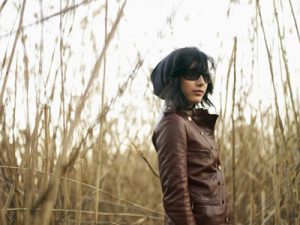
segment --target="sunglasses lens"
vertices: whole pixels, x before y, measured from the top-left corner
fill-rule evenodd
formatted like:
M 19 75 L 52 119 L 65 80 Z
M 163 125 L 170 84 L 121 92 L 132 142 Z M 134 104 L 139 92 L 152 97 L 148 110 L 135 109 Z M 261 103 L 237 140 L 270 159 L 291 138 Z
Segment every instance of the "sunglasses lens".
M 191 80 L 193 81 L 198 79 L 199 78 L 201 74 L 195 71 L 188 71 L 184 74 L 183 78 L 184 76 L 184 79 Z
M 208 74 L 202 74 L 196 71 L 187 71 L 183 76 L 184 79 L 193 81 L 198 80 L 200 76 L 202 76 L 204 81 L 207 83 L 210 83 L 211 82 L 210 75 Z
M 206 74 L 202 75 L 203 78 L 206 83 L 210 83 L 211 81 L 210 75 L 209 74 Z

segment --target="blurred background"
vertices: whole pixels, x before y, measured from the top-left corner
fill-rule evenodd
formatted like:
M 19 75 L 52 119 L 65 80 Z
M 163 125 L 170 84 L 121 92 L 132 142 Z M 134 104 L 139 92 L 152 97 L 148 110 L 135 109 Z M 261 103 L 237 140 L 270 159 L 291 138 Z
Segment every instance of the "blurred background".
M 223 1 L 213 0 L 209 1 L 175 0 L 166 1 L 150 0 L 62 0 L 58 1 L 40 0 L 0 0 L 0 7 L 0 164 L 0 225 L 17 224 L 143 224 L 156 225 L 163 224 L 164 215 L 156 154 L 151 142 L 152 133 L 164 103 L 153 95 L 150 74 L 155 65 L 165 56 L 178 47 L 195 46 L 214 58 L 217 65 L 213 75 L 215 90 L 211 99 L 216 107 L 208 108 L 210 112 L 219 114 L 215 136 L 219 147 L 236 225 L 300 225 L 300 121 L 300 33 L 300 0 L 247 1 L 233 0 Z

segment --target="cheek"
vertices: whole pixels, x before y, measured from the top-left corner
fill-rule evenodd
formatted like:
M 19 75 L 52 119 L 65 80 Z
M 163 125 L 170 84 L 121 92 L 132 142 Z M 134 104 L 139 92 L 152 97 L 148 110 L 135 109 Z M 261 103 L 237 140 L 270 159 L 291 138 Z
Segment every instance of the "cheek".
M 192 85 L 193 84 L 189 81 L 185 80 L 181 80 L 181 88 L 182 92 L 187 92 L 191 89 Z
M 187 82 L 183 81 L 181 83 L 181 92 L 186 96 L 188 94 L 189 86 L 190 86 Z
M 208 84 L 205 83 L 205 93 L 206 93 L 208 85 Z

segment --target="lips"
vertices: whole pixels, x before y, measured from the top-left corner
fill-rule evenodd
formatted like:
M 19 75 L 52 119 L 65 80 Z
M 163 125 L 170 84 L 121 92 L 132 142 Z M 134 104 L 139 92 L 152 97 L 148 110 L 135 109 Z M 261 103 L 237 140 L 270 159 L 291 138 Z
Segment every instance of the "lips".
M 202 90 L 193 90 L 193 93 L 197 96 L 203 96 L 204 95 L 204 91 Z
M 203 94 L 204 94 L 204 91 L 202 90 L 193 90 L 194 93 Z

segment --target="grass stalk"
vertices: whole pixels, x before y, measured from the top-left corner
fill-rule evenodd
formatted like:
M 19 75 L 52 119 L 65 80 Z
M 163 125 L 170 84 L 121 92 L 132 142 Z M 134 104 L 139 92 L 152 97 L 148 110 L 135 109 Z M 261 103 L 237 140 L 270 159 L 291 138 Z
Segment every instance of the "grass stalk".
M 254 203 L 253 194 L 250 194 L 250 202 L 249 217 L 249 225 L 253 225 L 253 222 L 252 222 L 254 215 L 254 211 L 253 213 L 254 209 Z
M 69 7 L 67 6 L 63 9 L 48 16 L 46 16 L 29 24 L 27 24 L 23 26 L 20 27 L 20 29 L 15 30 L 0 36 L 0 41 L 3 37 L 4 38 L 8 37 L 19 32 L 18 30 L 22 31 L 28 28 L 35 26 L 39 24 L 47 21 L 53 18 L 62 15 L 60 14 L 65 14 L 71 11 L 73 11 L 80 7 L 81 6 L 88 4 L 90 4 L 93 2 L 98 1 L 96 0 L 83 0 L 83 1 L 77 4 L 75 4 Z
M 297 139 L 298 149 L 300 149 L 300 129 L 298 121 L 298 116 L 296 111 L 295 105 L 292 88 L 291 85 L 290 77 L 290 73 L 288 64 L 287 60 L 286 49 L 284 48 L 283 41 L 283 37 L 280 30 L 278 15 L 276 7 L 275 0 L 273 0 L 273 4 L 275 19 L 276 19 L 277 29 L 280 44 L 280 48 L 282 57 L 284 64 L 285 72 L 286 76 L 286 80 L 288 85 L 289 94 L 295 121 L 294 125 L 295 125 L 297 136 L 298 137 Z
M 8 1 L 9 0 L 4 0 L 1 5 L 0 8 L 0 13 L 1 13 L 3 9 Z
M 80 115 L 84 107 L 87 98 L 89 93 L 90 88 L 97 75 L 101 65 L 103 58 L 111 40 L 112 40 L 114 34 L 120 21 L 124 8 L 126 4 L 125 0 L 123 4 L 119 11 L 116 19 L 107 38 L 107 42 L 105 44 L 99 57 L 96 62 L 92 72 L 92 74 L 83 94 L 80 98 L 78 106 L 76 108 L 75 117 L 70 126 L 69 132 L 66 136 L 63 141 L 63 146 L 62 151 L 59 157 L 58 157 L 54 175 L 51 182 L 49 184 L 47 189 L 44 193 L 40 198 L 42 205 L 42 211 L 41 218 L 43 218 L 42 223 L 44 225 L 48 225 L 50 221 L 51 213 L 51 208 L 53 208 L 54 202 L 56 198 L 59 185 L 59 178 L 66 168 L 64 167 L 67 165 L 66 160 L 66 156 L 69 146 L 72 141 L 73 132 L 79 121 Z
M 261 192 L 261 221 L 262 221 L 261 225 L 265 225 L 265 192 L 263 189 Z
M 222 147 L 224 143 L 223 144 L 225 130 L 225 126 L 227 107 L 228 103 L 227 105 L 228 98 L 229 82 L 230 78 L 231 70 L 233 64 L 234 58 L 235 46 L 233 43 L 233 48 L 231 54 L 230 61 L 229 59 L 229 64 L 226 76 L 226 87 L 225 104 L 223 116 L 222 125 L 222 130 L 221 135 L 222 133 L 222 138 L 220 139 L 219 146 L 219 150 L 221 145 Z
M 13 159 L 14 157 L 13 165 L 16 166 L 18 164 L 16 155 L 17 151 L 17 144 L 16 135 L 17 131 L 16 126 L 16 120 L 17 102 L 17 93 L 18 87 L 17 83 L 18 77 L 18 57 L 16 57 L 16 68 L 15 72 L 14 89 L 14 98 L 13 117 L 12 131 L 13 145 Z M 18 187 L 19 182 L 17 178 L 19 177 L 19 175 L 18 171 L 15 170 L 14 177 L 14 182 L 16 187 Z M 16 205 L 16 207 L 19 207 L 19 204 L 18 195 L 14 195 L 14 201 Z M 20 223 L 20 219 L 18 211 L 16 214 L 16 221 L 18 225 Z
M 134 149 L 137 153 L 146 163 L 148 167 L 151 171 L 155 177 L 159 178 L 160 177 L 159 174 L 154 168 L 149 161 L 144 155 L 142 151 L 138 149 L 136 145 L 133 142 L 132 145 L 134 148 Z
M 79 182 L 77 183 L 76 184 L 76 212 L 76 225 L 80 225 L 81 224 L 81 220 L 82 202 L 82 186 Z M 83 174 L 81 163 L 82 165 L 82 160 L 80 159 L 78 159 L 78 164 L 77 162 L 78 167 L 76 171 L 76 179 L 79 181 L 83 180 L 82 179 L 82 172 Z
M 113 213 L 109 212 L 98 212 L 98 214 L 112 216 L 117 217 L 115 216 L 123 217 L 142 218 L 146 218 L 160 221 L 164 221 L 162 217 L 157 217 L 149 215 L 140 214 L 136 213 L 121 213 L 117 212 Z M 50 210 L 53 212 L 62 212 L 67 211 L 67 213 L 71 213 L 76 214 L 77 210 L 71 209 L 66 209 L 68 210 L 61 208 L 54 208 Z M 28 210 L 30 209 L 24 208 L 8 208 L 7 211 L 23 211 Z M 95 211 L 81 210 L 80 213 L 85 214 L 95 215 Z M 32 211 L 37 212 L 43 210 L 40 208 L 36 208 Z
M 172 37 L 174 16 L 182 4 L 172 10 L 165 25 L 161 27 L 157 37 L 144 52 L 139 49 L 139 42 L 133 43 L 137 61 L 132 64 L 132 55 L 127 55 L 128 42 L 123 42 L 123 29 L 119 30 L 119 26 L 130 21 L 127 12 L 110 13 L 110 9 L 119 4 L 121 12 L 125 0 L 108 6 L 109 1 L 85 0 L 76 4 L 69 0 L 46 4 L 43 0 L 38 0 L 39 4 L 31 14 L 40 23 L 29 30 L 37 30 L 39 36 L 34 36 L 22 26 L 15 49 L 6 86 L 1 85 L 3 94 L 0 124 L 0 191 L 1 225 L 82 224 L 142 224 L 153 225 L 162 224 L 164 215 L 157 169 L 156 154 L 149 138 L 161 105 L 150 92 L 151 84 L 149 73 L 151 66 L 144 65 L 144 61 L 164 37 Z M 251 15 L 251 24 L 245 28 L 249 35 L 245 37 L 243 31 L 235 38 L 244 44 L 239 46 L 239 60 L 237 60 L 237 43 L 233 43 L 226 62 L 221 56 L 216 63 L 226 67 L 225 74 L 221 75 L 220 106 L 220 130 L 217 137 L 227 183 L 235 224 L 251 225 L 266 224 L 298 224 L 300 219 L 298 197 L 300 167 L 299 160 L 295 116 L 299 122 L 299 91 L 293 84 L 295 64 L 289 64 L 290 46 L 285 43 L 294 34 L 296 27 L 280 17 L 291 14 L 288 6 L 279 1 L 264 4 L 276 13 L 267 27 L 267 16 L 262 8 L 260 17 L 256 1 L 242 5 L 257 13 Z M 8 44 L 3 48 L 0 75 L 4 82 L 16 32 L 11 37 L 1 39 Z M 273 98 L 272 105 L 262 96 L 252 102 L 257 85 Z M 10 23 L 13 33 L 18 24 L 22 8 L 22 1 L 16 3 L 16 18 Z M 108 76 L 122 75 L 122 82 L 115 77 L 117 89 L 108 89 Z M 230 20 L 242 3 L 230 0 Z M 0 3 L 1 14 L 15 3 Z M 144 75 L 146 84 L 143 89 L 135 90 Z M 141 108 L 150 110 L 145 114 L 140 111 L 139 98 L 147 104 Z M 117 59 L 109 63 L 110 50 L 119 55 Z M 277 109 L 275 100 L 278 96 L 278 103 L 282 96 L 285 105 Z M 94 26 L 104 30 L 100 37 L 94 32 Z M 44 41 L 49 32 L 50 41 L 46 44 L 55 48 L 46 48 Z M 99 104 L 99 113 L 95 115 L 93 104 Z M 127 101 L 126 97 L 133 94 L 137 101 Z M 108 74 L 111 67 L 118 70 L 118 74 Z M 270 30 L 275 31 L 270 40 L 266 38 Z M 263 48 L 269 49 L 269 54 L 259 54 Z M 108 91 L 116 93 L 108 101 L 107 96 Z M 144 126 L 148 133 L 140 132 L 139 126 Z M 270 75 L 268 84 L 260 81 Z M 24 21 L 27 10 L 31 7 L 27 0 Z M 220 49 L 229 43 L 221 41 Z M 44 15 L 43 11 L 52 13 L 51 17 Z M 265 25 L 265 30 L 258 30 L 261 24 Z M 274 76 L 267 71 L 272 66 Z M 287 74 L 292 86 L 288 87 Z M 277 96 L 273 95 L 275 83 Z M 294 110 L 290 100 L 294 100 Z M 133 68 L 126 71 L 127 66 Z M 53 6 L 58 7 L 56 12 Z M 86 34 L 91 30 L 90 36 Z
M 45 147 L 44 158 L 44 166 L 45 176 L 43 177 L 43 181 L 42 190 L 46 190 L 46 188 L 48 185 L 49 181 L 48 176 L 49 178 L 49 162 L 50 158 L 49 149 L 49 108 L 45 103 L 44 108 L 44 121 L 45 137 L 44 143 Z
M 104 126 L 105 120 L 104 122 L 104 117 L 101 117 L 99 123 L 100 121 L 99 141 L 99 148 L 95 148 L 95 150 L 100 152 L 94 155 L 98 156 L 98 159 L 96 163 L 97 167 L 96 172 L 96 181 L 95 186 L 100 189 L 100 182 L 102 174 L 102 168 L 103 150 L 104 152 L 103 145 L 103 140 Z M 103 72 L 102 83 L 101 104 L 101 110 L 104 111 L 105 104 L 106 82 L 106 52 L 103 57 Z M 104 45 L 107 41 L 107 29 L 108 5 L 108 0 L 106 0 L 105 2 L 105 6 L 104 27 Z M 98 217 L 99 205 L 99 191 L 96 191 L 95 202 L 95 224 L 97 224 L 99 219 Z
M 151 209 L 144 206 L 117 196 L 102 189 L 99 189 L 99 192 L 115 200 L 131 206 L 135 207 L 140 210 L 146 211 L 149 213 L 153 213 L 158 215 L 163 216 L 164 214 L 156 210 Z M 81 185 L 82 189 L 84 188 L 88 188 L 90 192 L 97 191 L 97 188 L 93 185 L 86 183 L 85 184 L 82 180 L 78 180 L 70 178 L 65 176 L 61 176 L 60 179 L 65 180 L 66 180 L 77 185 Z M 8 168 L 14 170 L 15 170 L 27 171 L 31 169 L 29 168 L 14 166 L 0 166 L 0 168 Z M 34 169 L 33 172 L 39 174 L 43 175 L 46 173 L 43 171 Z M 16 190 L 23 195 L 25 195 L 26 191 L 25 193 L 24 191 L 19 189 L 20 190 Z M 32 208 L 33 211 L 35 208 L 39 208 L 40 204 L 36 204 L 36 205 L 37 206 Z M 50 173 L 49 176 L 54 176 L 54 173 Z
M 280 150 L 280 146 L 277 145 L 279 144 L 275 142 L 275 148 L 273 166 L 273 172 L 272 176 L 273 186 L 273 196 L 275 205 L 273 206 L 274 208 L 274 212 L 275 220 L 274 225 L 280 225 L 280 188 L 279 184 L 280 176 L 278 168 L 280 168 L 281 163 Z M 277 132 L 276 133 L 278 124 L 277 122 L 275 125 L 274 123 L 274 140 L 276 140 Z
M 286 140 L 284 132 L 282 120 L 279 111 L 278 100 L 276 88 L 275 84 L 273 67 L 272 62 L 272 58 L 269 47 L 268 46 L 266 35 L 265 31 L 262 17 L 261 12 L 260 6 L 259 4 L 259 0 L 256 0 L 256 6 L 258 11 L 259 17 L 264 39 L 265 48 L 267 52 L 268 60 L 269 64 L 269 68 L 272 82 L 273 91 L 274 95 L 274 99 L 276 112 L 277 122 L 279 123 L 280 133 L 285 147 L 286 149 Z
M 235 222 L 235 214 L 236 196 L 236 191 L 235 172 L 236 174 L 235 167 L 235 148 L 236 150 L 235 143 L 235 112 L 235 105 L 236 85 L 236 68 L 237 48 L 237 37 L 234 37 L 234 48 L 233 53 L 234 51 L 233 66 L 234 71 L 233 76 L 233 84 L 232 103 L 231 115 L 232 131 L 232 201 L 232 213 L 233 225 Z
M 289 4 L 290 8 L 292 14 L 295 27 L 296 30 L 299 43 L 300 43 L 300 36 L 298 27 L 296 17 L 294 12 L 294 8 L 292 4 L 291 0 L 289 0 Z
M 60 14 L 59 19 L 59 40 L 60 66 L 61 94 L 61 103 L 62 111 L 61 116 L 62 114 L 63 130 L 63 139 L 66 135 L 66 119 L 65 100 L 65 82 L 64 63 L 63 59 L 64 53 L 64 40 L 63 38 L 64 32 L 62 24 L 63 24 L 63 15 L 65 14 Z M 64 209 L 68 209 L 68 188 L 67 183 L 65 180 L 63 183 L 63 190 L 64 194 L 63 205 Z M 64 215 L 63 222 L 64 225 L 67 225 L 67 213 L 68 212 L 64 211 Z M 62 0 L 60 0 L 60 11 L 62 11 Z
M 5 218 L 6 212 L 7 214 L 7 209 L 8 209 L 11 202 L 13 198 L 13 195 L 15 191 L 15 187 L 13 184 L 10 189 L 9 193 L 7 197 L 7 199 L 4 206 L 1 210 L 1 213 L 3 217 L 3 222 L 2 220 L 3 225 L 6 225 L 7 223 Z
M 10 54 L 8 63 L 2 87 L 1 86 L 0 99 L 0 121 L 1 119 L 3 107 L 3 103 L 4 93 L 6 89 L 6 86 L 10 69 L 14 57 L 15 49 L 16 51 L 17 42 L 21 32 L 21 28 L 22 26 L 24 13 L 26 4 L 26 0 L 23 0 L 22 8 L 21 9 L 20 18 L 17 31 L 15 36 L 13 46 Z
M 29 103 L 29 58 L 27 54 L 25 39 L 23 31 L 21 39 L 23 47 L 24 57 L 23 55 L 24 69 L 25 90 L 26 94 L 26 131 L 27 135 L 26 146 L 26 155 L 22 161 L 21 164 L 25 163 L 25 166 L 29 168 L 33 168 L 32 165 L 34 163 L 34 159 L 31 151 L 33 142 L 33 137 L 34 139 L 33 132 L 31 135 L 30 122 L 29 114 L 30 116 Z M 31 208 L 33 196 L 32 190 L 33 184 L 33 178 L 32 174 L 30 170 L 27 170 L 24 175 L 24 179 L 27 180 L 25 187 L 26 192 L 28 192 L 28 194 L 25 198 L 25 207 L 27 208 Z M 24 215 L 25 225 L 29 225 L 31 223 L 30 212 L 29 210 L 25 210 Z

